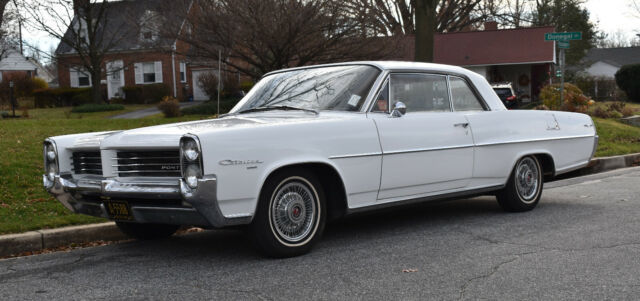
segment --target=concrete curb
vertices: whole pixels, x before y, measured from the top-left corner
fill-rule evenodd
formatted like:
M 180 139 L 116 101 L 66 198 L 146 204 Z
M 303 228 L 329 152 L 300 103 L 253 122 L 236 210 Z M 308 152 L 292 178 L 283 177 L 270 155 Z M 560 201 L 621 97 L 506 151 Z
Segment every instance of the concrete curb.
M 24 252 L 34 251 L 68 245 L 75 243 L 81 243 L 101 240 L 106 241 L 113 241 L 127 239 L 128 237 L 123 234 L 117 227 L 114 222 L 106 222 L 106 223 L 83 225 L 33 231 L 18 234 L 0 235 L 0 256 L 7 256 Z
M 68 245 L 75 243 L 81 243 L 101 240 L 106 241 L 112 241 L 128 239 L 117 227 L 114 222 L 108 222 L 104 223 L 84 225 L 42 230 L 32 231 L 16 234 L 0 235 L 0 257 L 31 251 L 38 251 L 47 248 L 51 248 Z M 599 173 L 632 166 L 640 166 L 640 153 L 608 157 L 594 158 L 587 167 L 570 173 L 562 178 L 571 178 L 586 175 Z

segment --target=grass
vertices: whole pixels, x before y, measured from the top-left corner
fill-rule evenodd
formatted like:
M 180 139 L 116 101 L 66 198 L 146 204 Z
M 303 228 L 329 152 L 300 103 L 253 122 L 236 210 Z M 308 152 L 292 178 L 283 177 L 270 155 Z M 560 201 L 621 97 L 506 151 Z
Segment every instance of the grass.
M 55 108 L 39 109 L 33 109 L 29 110 L 29 119 L 101 119 L 137 110 L 154 107 L 156 105 L 127 105 L 124 110 L 112 111 L 97 112 L 85 113 L 71 113 L 72 108 L 70 107 Z M 17 115 L 21 113 L 21 111 L 16 111 Z
M 38 229 L 59 227 L 69 225 L 90 223 L 103 221 L 102 219 L 71 213 L 45 191 L 42 186 L 43 161 L 42 156 L 42 142 L 44 138 L 51 136 L 76 133 L 134 128 L 181 121 L 201 119 L 201 116 L 175 118 L 131 119 L 104 119 L 114 112 L 90 113 L 72 116 L 76 118 L 65 119 L 64 114 L 69 108 L 60 109 L 39 109 L 30 111 L 32 118 L 15 120 L 11 119 L 0 120 L 0 234 L 23 232 Z M 135 106 L 125 109 L 129 111 L 142 106 Z M 115 114 L 123 113 L 119 111 Z
M 597 132 L 599 136 L 599 143 L 596 153 L 596 157 L 619 155 L 631 153 L 640 153 L 640 127 L 636 127 L 624 124 L 614 119 L 593 118 L 595 123 Z

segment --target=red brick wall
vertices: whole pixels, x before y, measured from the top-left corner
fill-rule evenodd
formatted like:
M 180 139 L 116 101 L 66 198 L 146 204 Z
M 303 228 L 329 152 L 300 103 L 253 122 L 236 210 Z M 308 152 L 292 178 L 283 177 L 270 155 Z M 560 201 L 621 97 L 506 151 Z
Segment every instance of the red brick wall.
M 170 52 L 132 52 L 128 53 L 118 53 L 107 55 L 104 62 L 122 60 L 124 65 L 124 72 L 125 86 L 131 86 L 135 85 L 135 73 L 134 64 L 148 62 L 161 61 L 162 65 L 163 83 L 167 85 L 173 93 L 174 85 L 174 81 L 172 80 L 173 70 L 171 65 L 172 61 L 172 57 Z M 58 58 L 58 80 L 61 87 L 70 87 L 70 67 L 79 66 L 81 61 L 79 57 L 66 56 Z M 175 54 L 175 76 L 176 92 L 178 99 L 183 100 L 183 86 L 191 82 L 191 75 L 188 65 L 186 70 L 187 76 L 187 83 L 180 83 L 180 73 L 179 63 L 184 60 L 184 55 Z M 106 75 L 103 74 L 103 80 L 106 80 Z

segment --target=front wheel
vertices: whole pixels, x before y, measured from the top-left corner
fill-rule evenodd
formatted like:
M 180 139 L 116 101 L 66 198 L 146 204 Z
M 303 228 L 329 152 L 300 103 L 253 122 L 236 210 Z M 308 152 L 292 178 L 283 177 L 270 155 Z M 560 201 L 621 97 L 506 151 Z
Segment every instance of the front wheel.
M 291 257 L 301 255 L 309 252 L 312 246 L 320 237 L 324 229 L 325 221 L 325 201 L 324 192 L 320 183 L 316 176 L 312 173 L 302 169 L 292 169 L 277 174 L 269 178 L 265 184 L 261 193 L 255 217 L 249 228 L 249 232 L 258 249 L 267 256 L 276 257 Z
M 499 191 L 496 195 L 498 203 L 505 211 L 514 212 L 519 212 L 528 211 L 535 208 L 541 197 L 543 186 L 543 172 L 540 164 L 535 156 L 527 156 L 520 159 L 517 163 L 508 180 L 506 187 Z

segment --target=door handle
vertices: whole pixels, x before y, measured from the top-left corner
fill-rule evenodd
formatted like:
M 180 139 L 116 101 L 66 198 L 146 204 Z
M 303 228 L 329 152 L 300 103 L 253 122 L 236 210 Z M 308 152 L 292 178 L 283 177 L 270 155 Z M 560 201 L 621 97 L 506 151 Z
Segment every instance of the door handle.
M 466 128 L 470 125 L 469 124 L 468 122 L 464 123 L 458 123 L 454 124 L 454 127 L 461 127 Z

